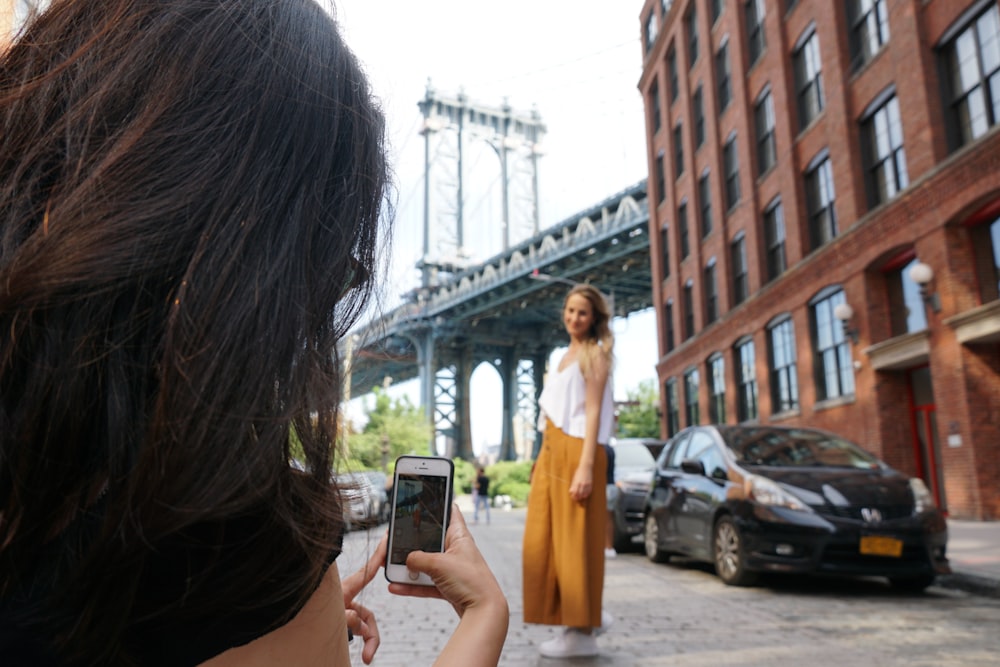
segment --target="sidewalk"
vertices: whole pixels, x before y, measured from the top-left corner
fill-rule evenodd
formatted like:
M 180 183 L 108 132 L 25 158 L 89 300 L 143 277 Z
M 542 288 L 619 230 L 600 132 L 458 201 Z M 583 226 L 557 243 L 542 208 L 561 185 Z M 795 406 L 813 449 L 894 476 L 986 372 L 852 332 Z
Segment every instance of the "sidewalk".
M 949 537 L 947 551 L 953 574 L 938 577 L 936 585 L 994 597 L 1000 597 L 1000 521 L 985 522 L 948 519 Z M 466 518 L 471 521 L 473 510 L 473 503 L 470 495 L 457 496 L 456 501 Z M 492 511 L 503 511 L 494 507 Z
M 949 538 L 947 548 L 947 553 L 953 573 L 938 578 L 937 585 L 1000 598 L 1000 521 L 986 522 L 955 520 L 948 519 Z

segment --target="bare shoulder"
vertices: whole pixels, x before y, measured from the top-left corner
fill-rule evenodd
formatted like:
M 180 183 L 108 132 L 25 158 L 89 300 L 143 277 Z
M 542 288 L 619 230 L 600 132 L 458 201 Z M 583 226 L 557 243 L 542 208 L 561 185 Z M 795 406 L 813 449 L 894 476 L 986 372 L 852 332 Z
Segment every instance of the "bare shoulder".
M 267 667 L 290 664 L 312 667 L 341 666 L 350 664 L 347 637 L 347 623 L 339 571 L 335 562 L 330 567 L 320 585 L 300 612 L 286 624 L 248 644 L 231 649 L 203 663 L 201 667 Z

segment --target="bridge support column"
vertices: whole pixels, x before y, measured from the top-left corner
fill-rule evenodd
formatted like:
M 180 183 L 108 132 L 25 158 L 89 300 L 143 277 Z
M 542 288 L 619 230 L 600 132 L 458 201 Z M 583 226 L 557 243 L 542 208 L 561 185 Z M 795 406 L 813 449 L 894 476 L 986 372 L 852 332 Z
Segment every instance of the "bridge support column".
M 420 399 L 427 422 L 434 426 L 435 412 L 435 361 L 434 356 L 435 338 L 432 330 L 428 329 L 419 336 L 414 342 L 417 349 L 417 358 L 419 370 L 420 394 Z
M 499 460 L 516 460 L 515 439 L 519 384 L 518 379 L 518 356 L 516 348 L 504 348 L 499 370 L 501 376 L 503 396 L 502 431 L 499 456 Z
M 471 344 L 465 343 L 461 349 L 455 376 L 455 418 L 454 431 L 455 443 L 453 457 L 472 461 L 474 457 L 471 434 L 470 403 L 470 392 L 471 376 L 473 368 L 473 350 Z

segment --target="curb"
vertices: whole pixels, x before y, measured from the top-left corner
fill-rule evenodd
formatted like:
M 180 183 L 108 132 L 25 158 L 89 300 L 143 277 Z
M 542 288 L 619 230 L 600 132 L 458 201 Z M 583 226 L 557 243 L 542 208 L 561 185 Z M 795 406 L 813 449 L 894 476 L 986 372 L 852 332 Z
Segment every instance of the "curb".
M 992 578 L 961 572 L 955 572 L 951 574 L 938 576 L 934 585 L 946 588 L 953 589 L 992 598 L 1000 598 L 1000 581 Z

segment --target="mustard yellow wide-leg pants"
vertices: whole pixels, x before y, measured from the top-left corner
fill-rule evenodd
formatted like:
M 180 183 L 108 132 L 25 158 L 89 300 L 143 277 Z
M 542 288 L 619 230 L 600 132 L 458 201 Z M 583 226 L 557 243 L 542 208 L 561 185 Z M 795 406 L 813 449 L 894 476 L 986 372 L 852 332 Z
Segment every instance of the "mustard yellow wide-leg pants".
M 576 502 L 570 498 L 569 487 L 581 456 L 583 440 L 569 436 L 548 421 L 533 474 L 529 496 L 523 544 L 523 592 L 524 622 L 575 627 L 600 627 L 604 573 L 604 550 L 607 518 L 606 497 L 607 458 L 603 446 L 597 446 L 593 469 L 593 491 L 584 502 Z

